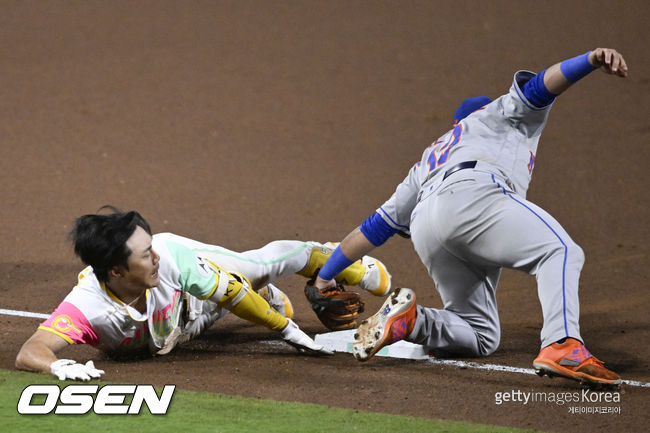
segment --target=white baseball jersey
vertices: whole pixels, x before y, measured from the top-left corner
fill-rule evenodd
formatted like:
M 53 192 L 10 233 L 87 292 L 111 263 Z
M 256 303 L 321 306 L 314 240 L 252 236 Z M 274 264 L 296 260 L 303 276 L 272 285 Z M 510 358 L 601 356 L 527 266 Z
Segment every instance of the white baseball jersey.
M 144 349 L 155 351 L 165 345 L 165 339 L 176 327 L 181 326 L 180 317 L 183 298 L 188 294 L 188 320 L 193 320 L 203 313 L 219 316 L 226 313 L 210 301 L 200 301 L 225 288 L 229 280 L 227 273 L 240 273 L 250 281 L 255 291 L 276 278 L 296 272 L 305 266 L 310 256 L 312 244 L 296 241 L 274 241 L 260 249 L 239 253 L 218 246 L 210 245 L 169 233 L 153 235 L 152 248 L 160 257 L 159 268 L 160 285 L 146 291 L 147 312 L 141 313 L 121 301 L 102 283 L 98 281 L 91 267 L 87 267 L 79 275 L 77 284 L 52 314 L 39 328 L 55 333 L 70 343 L 81 343 L 90 344 L 108 353 L 132 352 Z
M 412 167 L 409 173 L 389 200 L 384 203 L 377 211 L 390 226 L 406 234 L 410 234 L 409 230 L 412 212 L 417 202 L 436 188 L 441 182 L 445 172 L 456 164 L 467 161 L 480 161 L 496 170 L 509 182 L 509 186 L 520 196 L 525 197 L 532 174 L 539 137 L 546 123 L 551 105 L 541 108 L 533 106 L 521 92 L 521 86 L 536 74 L 528 71 L 518 71 L 509 92 L 462 120 L 451 130 L 435 141 L 423 152 L 421 160 Z
M 84 343 L 93 345 L 106 352 L 120 352 L 149 348 L 162 347 L 165 338 L 179 323 L 179 318 L 184 291 L 196 297 L 204 297 L 212 292 L 218 283 L 217 274 L 210 268 L 197 266 L 197 256 L 185 246 L 187 239 L 167 233 L 153 236 L 152 247 L 160 257 L 160 265 L 159 269 L 160 285 L 146 291 L 147 312 L 141 313 L 125 304 L 102 283 L 98 281 L 91 267 L 87 267 L 78 275 L 78 283 L 54 312 L 39 328 L 53 332 L 71 343 Z M 192 313 L 197 314 L 196 307 Z

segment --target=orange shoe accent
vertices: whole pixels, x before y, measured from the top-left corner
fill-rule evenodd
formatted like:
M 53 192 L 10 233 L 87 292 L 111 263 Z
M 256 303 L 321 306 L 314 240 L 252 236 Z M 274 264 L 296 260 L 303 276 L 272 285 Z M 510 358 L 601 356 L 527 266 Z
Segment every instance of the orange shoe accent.
M 592 355 L 580 341 L 573 338 L 568 338 L 563 344 L 555 343 L 543 348 L 533 363 L 534 367 L 539 375 L 560 376 L 565 377 L 589 384 L 620 385 L 622 381 L 618 375 L 604 367 L 604 363 Z
M 406 338 L 413 330 L 417 314 L 415 293 L 411 289 L 403 288 L 398 288 L 388 298 L 377 313 L 362 322 L 355 334 L 355 341 L 352 346 L 352 353 L 359 362 L 368 360 L 384 347 Z

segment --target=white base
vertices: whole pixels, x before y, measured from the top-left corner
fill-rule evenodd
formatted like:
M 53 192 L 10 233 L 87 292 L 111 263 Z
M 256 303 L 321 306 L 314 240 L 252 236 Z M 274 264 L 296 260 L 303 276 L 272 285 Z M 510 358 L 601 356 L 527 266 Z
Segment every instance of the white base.
M 384 347 L 373 356 L 381 356 L 406 359 L 410 359 L 421 360 L 433 358 L 423 346 L 405 341 L 399 341 L 391 345 Z M 322 334 L 317 334 L 314 339 L 316 343 L 324 346 L 325 348 L 335 352 L 343 352 L 352 353 L 352 344 L 354 340 L 355 329 L 350 330 L 339 331 Z

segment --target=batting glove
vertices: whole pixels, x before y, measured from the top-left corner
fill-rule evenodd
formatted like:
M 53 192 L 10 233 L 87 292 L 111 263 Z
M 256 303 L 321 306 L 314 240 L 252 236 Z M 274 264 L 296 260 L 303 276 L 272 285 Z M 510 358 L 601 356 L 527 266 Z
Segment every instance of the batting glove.
M 300 329 L 296 323 L 289 319 L 286 328 L 281 331 L 282 337 L 285 341 L 296 348 L 299 352 L 314 355 L 332 355 L 333 353 L 321 345 L 317 344 L 305 333 Z
M 60 359 L 50 364 L 50 369 L 52 374 L 58 377 L 59 380 L 68 380 L 66 379 L 88 381 L 94 378 L 98 378 L 105 373 L 103 370 L 96 369 L 92 360 L 89 361 L 85 364 L 80 364 L 73 360 L 65 359 Z

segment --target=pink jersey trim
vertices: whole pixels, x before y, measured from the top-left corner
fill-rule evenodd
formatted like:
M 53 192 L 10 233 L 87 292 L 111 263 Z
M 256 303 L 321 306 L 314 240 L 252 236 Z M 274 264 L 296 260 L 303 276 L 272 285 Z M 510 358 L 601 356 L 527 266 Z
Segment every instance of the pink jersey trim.
M 68 302 L 62 302 L 56 309 L 48 319 L 39 326 L 40 329 L 51 331 L 61 336 L 69 342 L 73 344 L 89 344 L 95 346 L 99 345 L 99 338 L 92 326 L 83 313 L 74 305 Z

